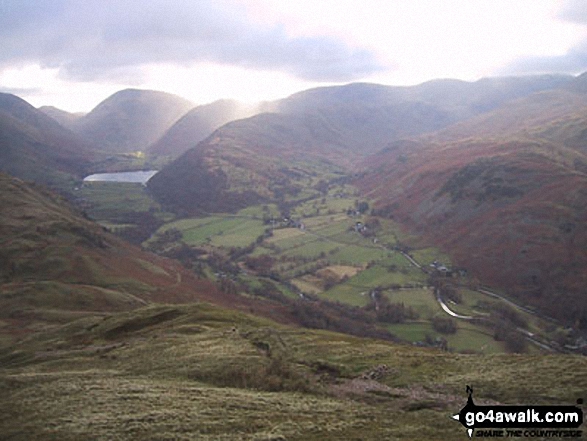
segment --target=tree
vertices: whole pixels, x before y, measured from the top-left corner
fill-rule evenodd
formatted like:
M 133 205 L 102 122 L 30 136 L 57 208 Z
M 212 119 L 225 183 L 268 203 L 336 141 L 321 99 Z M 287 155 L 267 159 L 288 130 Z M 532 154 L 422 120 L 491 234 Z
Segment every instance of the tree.
M 434 317 L 432 320 L 432 325 L 434 330 L 441 333 L 446 334 L 452 334 L 456 333 L 457 329 L 457 325 L 455 321 L 448 317 Z
M 357 204 L 357 211 L 358 211 L 362 214 L 363 214 L 368 211 L 369 208 L 369 204 L 367 202 L 363 201 L 362 201 Z

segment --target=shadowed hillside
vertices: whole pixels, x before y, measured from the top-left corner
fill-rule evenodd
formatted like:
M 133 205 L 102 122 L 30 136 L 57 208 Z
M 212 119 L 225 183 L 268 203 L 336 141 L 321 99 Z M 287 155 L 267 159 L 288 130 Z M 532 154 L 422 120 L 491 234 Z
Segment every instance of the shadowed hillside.
M 72 129 L 77 121 L 85 115 L 84 113 L 71 113 L 52 106 L 42 106 L 37 109 L 54 119 L 61 125 L 69 129 Z
M 51 118 L 16 96 L 7 94 L 0 94 L 0 171 L 8 172 L 23 179 L 35 181 L 56 186 L 61 186 L 66 182 L 74 179 L 78 179 L 85 173 L 89 166 L 89 162 L 98 156 L 91 150 L 91 145 L 72 132 L 64 128 Z
M 75 132 L 84 137 L 94 144 L 102 151 L 116 153 L 139 151 L 144 151 L 149 145 L 155 141 L 180 118 L 193 107 L 192 103 L 180 97 L 162 92 L 145 90 L 127 89 L 118 92 L 103 101 L 90 112 L 75 122 L 71 127 Z
M 221 126 L 233 120 L 244 118 L 251 116 L 255 113 L 254 107 L 230 100 L 220 100 L 210 104 L 199 106 L 191 110 L 181 118 L 159 139 L 148 148 L 148 152 L 155 155 L 167 155 L 176 157 L 193 147 Z

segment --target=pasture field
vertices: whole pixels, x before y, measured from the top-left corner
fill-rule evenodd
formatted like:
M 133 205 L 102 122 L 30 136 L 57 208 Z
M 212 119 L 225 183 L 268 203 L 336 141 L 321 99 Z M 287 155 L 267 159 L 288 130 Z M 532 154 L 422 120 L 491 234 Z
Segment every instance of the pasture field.
M 455 334 L 448 335 L 439 333 L 435 331 L 430 323 L 425 321 L 419 321 L 417 322 L 409 322 L 398 324 L 389 325 L 388 329 L 397 336 L 407 341 L 415 343 L 425 341 L 427 337 L 433 340 L 437 338 L 443 338 L 447 341 L 449 350 L 457 352 L 466 352 L 486 354 L 494 354 L 507 352 L 502 342 L 496 341 L 492 336 L 482 329 L 466 323 L 459 322 L 459 328 Z
M 135 183 L 101 182 L 89 182 L 83 184 L 75 194 L 78 200 L 82 200 L 85 210 L 91 218 L 100 221 L 107 221 L 124 213 L 137 212 L 160 211 L 160 205 L 149 196 L 143 184 Z
M 436 248 L 423 248 L 411 251 L 410 253 L 414 259 L 422 264 L 422 265 L 427 266 L 433 262 L 436 261 L 448 267 L 451 263 L 449 256 L 443 253 Z
M 450 268 L 450 259 L 438 249 L 420 245 L 391 220 L 370 216 L 368 209 L 362 216 L 355 209 L 361 203 L 354 188 L 348 185 L 332 185 L 326 193 L 315 190 L 318 180 L 307 177 L 312 186 L 288 200 L 290 217 L 284 216 L 276 204 L 250 206 L 235 213 L 216 213 L 203 217 L 175 219 L 161 212 L 140 184 L 93 183 L 80 190 L 80 194 L 92 201 L 92 216 L 99 218 L 111 228 L 122 226 L 111 221 L 113 212 L 150 210 L 165 222 L 144 245 L 149 246 L 155 239 L 173 230 L 175 243 L 203 250 L 203 260 L 198 263 L 201 274 L 214 279 L 226 277 L 225 270 L 232 271 L 230 276 L 236 284 L 252 292 L 263 288 L 262 279 L 273 279 L 272 284 L 289 299 L 299 299 L 302 294 L 315 295 L 322 299 L 355 307 L 365 307 L 372 301 L 370 293 L 375 290 L 387 296 L 391 303 L 405 304 L 418 314 L 418 320 L 389 326 L 401 337 L 411 342 L 420 342 L 428 335 L 435 338 L 440 335 L 430 327 L 435 316 L 447 316 L 437 302 L 431 288 L 427 288 L 430 273 L 434 272 L 429 263 L 436 261 Z M 487 353 L 503 351 L 503 344 L 495 341 L 484 326 L 458 321 L 460 327 L 455 334 L 445 336 L 450 348 L 461 351 L 482 350 Z M 456 314 L 487 317 L 492 304 L 506 304 L 497 299 L 464 287 L 460 289 L 462 303 L 447 302 Z M 544 323 L 525 311 L 518 311 L 527 322 L 529 332 L 544 332 Z M 225 258 L 232 267 L 212 267 L 207 257 L 211 253 Z M 417 268 L 399 252 L 406 243 L 411 243 L 410 254 L 427 272 Z M 257 259 L 264 258 L 262 270 L 247 266 L 248 259 Z M 164 249 L 173 249 L 174 243 L 167 243 Z
M 421 319 L 429 320 L 436 315 L 444 314 L 435 298 L 432 290 L 423 288 L 421 289 L 408 289 L 396 291 L 387 291 L 386 293 L 391 302 L 396 303 L 402 303 L 415 309 L 419 314 Z
M 177 229 L 182 235 L 182 240 L 189 245 L 198 245 L 209 244 L 219 247 L 244 247 L 255 241 L 258 236 L 262 234 L 266 228 L 260 220 L 236 217 L 230 217 L 212 216 L 210 217 L 195 219 L 183 219 L 169 223 L 160 228 L 156 233 L 163 233 L 171 229 Z

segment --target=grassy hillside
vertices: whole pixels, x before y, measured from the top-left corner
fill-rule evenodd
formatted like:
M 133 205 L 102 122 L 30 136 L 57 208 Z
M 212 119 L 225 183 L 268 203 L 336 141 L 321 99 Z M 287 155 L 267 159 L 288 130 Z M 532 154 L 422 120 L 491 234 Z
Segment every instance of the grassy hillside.
M 43 324 L 63 323 L 79 316 L 101 312 L 133 309 L 152 301 L 181 302 L 207 299 L 221 303 L 228 302 L 211 283 L 198 279 L 183 269 L 179 263 L 144 252 L 105 232 L 101 226 L 83 218 L 57 196 L 39 187 L 33 187 L 7 175 L 0 174 L 0 205 L 2 209 L 0 219 L 0 290 L 1 320 L 8 325 L 6 329 L 15 336 L 28 332 Z
M 329 333 L 292 328 L 250 316 L 203 304 L 194 305 L 152 306 L 129 312 L 82 319 L 50 332 L 31 336 L 17 346 L 0 350 L 0 431 L 7 439 L 22 440 L 132 439 L 267 440 L 291 440 L 460 439 L 467 436 L 462 426 L 450 418 L 466 403 L 465 385 L 473 385 L 477 404 L 572 404 L 587 392 L 587 359 L 579 356 L 488 356 L 458 355 Z
M 145 151 L 148 146 L 154 142 L 182 116 L 193 107 L 192 103 L 177 96 L 162 92 L 145 90 L 128 89 L 120 91 L 109 97 L 96 106 L 92 111 L 75 121 L 72 127 L 74 131 L 97 146 L 99 150 L 111 153 L 118 153 L 140 151 Z
M 16 96 L 7 94 L 0 94 L 0 171 L 8 172 L 23 179 L 40 182 L 54 186 L 71 188 L 71 182 L 81 177 L 89 167 L 90 161 L 98 157 L 91 149 L 90 144 L 84 141 L 78 136 L 61 126 L 54 120 Z

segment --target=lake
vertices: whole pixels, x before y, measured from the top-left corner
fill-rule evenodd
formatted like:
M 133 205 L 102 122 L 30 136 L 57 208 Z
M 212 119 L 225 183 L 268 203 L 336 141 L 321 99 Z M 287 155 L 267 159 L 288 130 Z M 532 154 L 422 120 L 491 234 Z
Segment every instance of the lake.
M 150 178 L 155 175 L 159 171 L 155 170 L 148 170 L 146 171 L 116 172 L 112 173 L 101 173 L 93 174 L 88 176 L 83 179 L 84 182 L 116 182 L 139 183 L 145 185 Z

